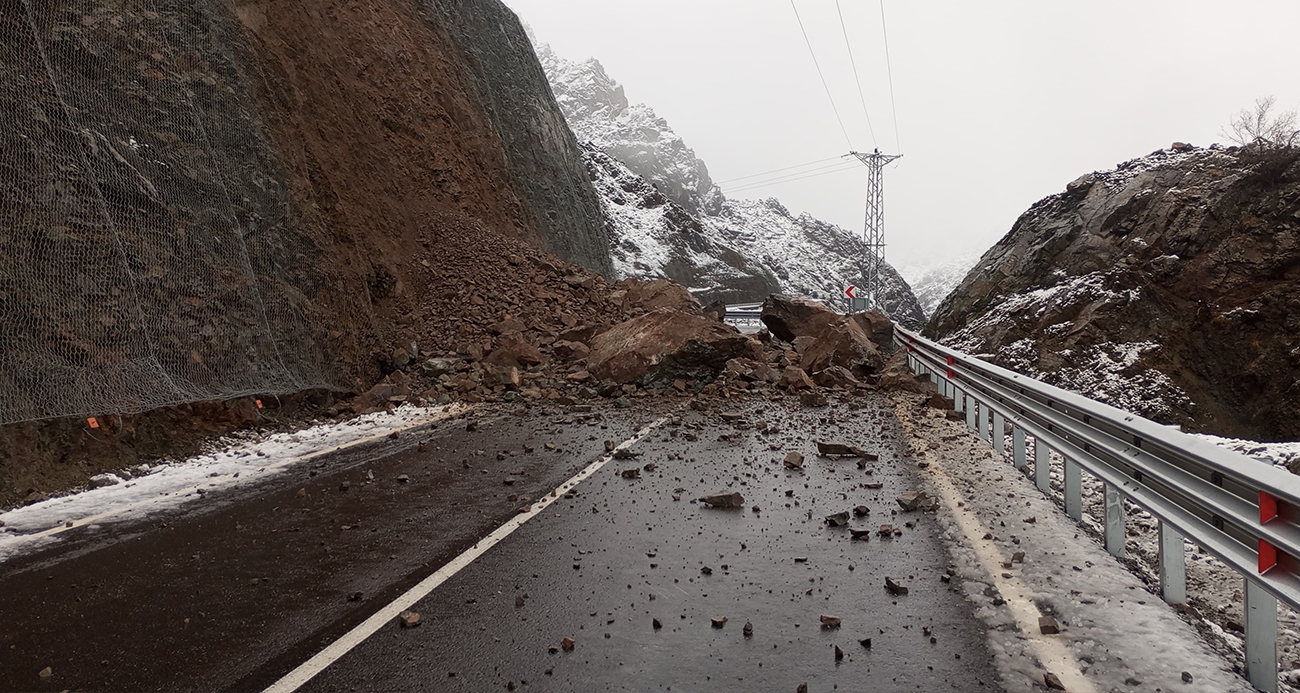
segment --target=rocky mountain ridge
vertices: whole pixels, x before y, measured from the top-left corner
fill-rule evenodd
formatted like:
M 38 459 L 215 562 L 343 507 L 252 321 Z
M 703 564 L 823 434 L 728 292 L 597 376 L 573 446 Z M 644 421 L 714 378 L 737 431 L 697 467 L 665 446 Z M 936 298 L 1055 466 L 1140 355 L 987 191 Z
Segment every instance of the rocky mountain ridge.
M 1035 203 L 982 259 L 934 313 L 926 332 L 961 350 L 986 355 L 1002 365 L 1156 419 L 1215 434 L 1263 440 L 1294 439 L 1300 435 L 1300 205 L 1300 151 L 1212 146 L 1204 149 L 1177 142 L 1168 148 L 1074 180 L 1065 190 Z
M 622 88 L 595 59 L 574 63 L 558 56 L 546 44 L 533 42 L 562 111 L 578 139 L 587 143 L 583 155 L 605 211 L 615 270 L 620 276 L 648 278 L 667 277 L 684 284 L 705 303 L 720 299 L 728 303 L 759 301 L 773 293 L 794 293 L 846 308 L 845 287 L 861 282 L 861 259 L 868 250 L 859 236 L 805 214 L 794 215 L 774 198 L 755 200 L 729 199 L 710 177 L 707 168 L 667 123 L 644 104 L 630 104 Z M 907 326 L 921 326 L 926 316 L 907 282 L 889 265 L 884 266 L 886 312 Z

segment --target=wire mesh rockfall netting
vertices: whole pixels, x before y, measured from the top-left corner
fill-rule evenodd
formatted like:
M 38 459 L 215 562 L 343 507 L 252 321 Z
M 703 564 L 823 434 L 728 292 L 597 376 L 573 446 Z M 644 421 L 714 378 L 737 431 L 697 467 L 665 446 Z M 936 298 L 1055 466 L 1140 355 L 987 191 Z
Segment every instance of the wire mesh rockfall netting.
M 205 1 L 0 0 L 0 311 L 0 423 L 64 416 L 135 412 L 183 402 L 296 391 L 329 385 L 306 315 L 320 279 L 312 271 L 318 250 L 291 224 L 288 198 L 247 94 L 226 21 Z

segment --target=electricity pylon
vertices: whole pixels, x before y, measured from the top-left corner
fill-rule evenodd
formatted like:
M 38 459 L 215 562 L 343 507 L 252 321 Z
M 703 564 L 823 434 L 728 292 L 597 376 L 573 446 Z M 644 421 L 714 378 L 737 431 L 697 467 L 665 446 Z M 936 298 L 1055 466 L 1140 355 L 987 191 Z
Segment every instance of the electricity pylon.
M 867 154 L 856 152 L 850 152 L 868 167 L 869 173 L 866 195 L 866 209 L 864 229 L 864 240 L 867 247 L 867 256 L 864 263 L 864 275 L 862 279 L 865 292 L 864 298 L 868 309 L 883 311 L 883 288 L 880 276 L 880 268 L 883 263 L 884 229 L 883 167 L 902 156 L 882 154 L 876 149 L 871 153 Z

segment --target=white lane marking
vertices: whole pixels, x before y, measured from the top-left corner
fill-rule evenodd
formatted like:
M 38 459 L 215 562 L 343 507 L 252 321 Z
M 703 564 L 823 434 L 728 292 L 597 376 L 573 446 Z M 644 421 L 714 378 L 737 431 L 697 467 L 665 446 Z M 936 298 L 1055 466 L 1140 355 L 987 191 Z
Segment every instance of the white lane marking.
M 963 535 L 969 538 L 980 566 L 991 584 L 995 585 L 1015 619 L 1022 636 L 1031 643 L 1044 670 L 1055 674 L 1071 693 L 1096 693 L 1092 681 L 1085 676 L 1075 658 L 1063 640 L 1040 635 L 1038 618 L 1042 615 L 1034 602 L 1023 596 L 1030 593 L 1018 576 L 1003 570 L 1001 553 L 994 541 L 982 539 L 986 532 L 937 458 L 927 450 L 918 450 L 918 456 L 925 458 L 933 475 L 932 480 Z M 896 416 L 910 435 L 915 432 L 915 425 L 901 410 Z
M 306 462 L 321 456 L 335 453 L 371 441 L 387 437 L 394 433 L 400 433 L 427 424 L 446 419 L 473 410 L 475 406 L 454 406 L 400 427 L 387 429 L 382 432 L 354 440 L 323 450 L 281 461 L 268 464 L 258 468 L 259 472 L 273 470 Z M 156 499 L 147 499 L 126 504 L 100 513 L 64 523 L 42 531 L 21 535 L 22 539 L 37 539 L 55 535 L 84 526 L 98 523 L 108 518 L 128 512 L 139 506 L 154 503 Z
M 626 449 L 666 422 L 671 417 L 665 416 L 644 427 L 632 437 L 618 445 L 613 451 L 602 456 L 538 501 L 525 512 L 515 516 L 500 527 L 387 605 L 267 688 L 262 693 L 292 693 L 397 617 L 523 525 L 527 521 L 540 513 L 571 489 L 594 474 L 612 459 L 615 452 Z

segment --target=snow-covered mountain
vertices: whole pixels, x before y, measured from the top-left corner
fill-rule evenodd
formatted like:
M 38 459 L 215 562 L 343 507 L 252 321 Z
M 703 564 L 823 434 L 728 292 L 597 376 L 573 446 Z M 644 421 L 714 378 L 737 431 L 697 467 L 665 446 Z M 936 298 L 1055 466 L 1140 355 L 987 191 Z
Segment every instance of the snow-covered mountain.
M 934 265 L 903 267 L 900 271 L 911 287 L 926 315 L 931 315 L 941 302 L 960 284 L 967 274 L 980 260 L 980 253 L 969 253 L 960 255 Z
M 793 293 L 819 299 L 845 310 L 844 287 L 861 283 L 861 260 L 868 251 L 860 236 L 806 214 L 793 215 L 774 198 L 758 200 L 729 200 L 710 178 L 706 166 L 661 117 L 645 104 L 629 104 L 623 89 L 594 58 L 577 63 L 558 57 L 547 45 L 534 41 L 538 56 L 569 125 L 584 146 L 584 158 L 605 210 L 615 270 L 621 276 L 668 277 L 690 288 L 704 303 L 719 299 L 731 303 L 761 300 L 770 293 Z M 926 316 L 907 282 L 889 265 L 882 266 L 886 312 L 905 325 L 920 326 Z

